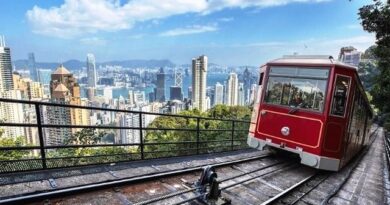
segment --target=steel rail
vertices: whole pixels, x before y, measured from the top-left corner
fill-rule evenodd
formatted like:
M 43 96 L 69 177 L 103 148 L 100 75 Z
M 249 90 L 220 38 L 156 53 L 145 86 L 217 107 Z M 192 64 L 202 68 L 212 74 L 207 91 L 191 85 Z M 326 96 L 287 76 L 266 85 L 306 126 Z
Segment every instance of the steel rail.
M 170 198 L 196 190 L 198 188 L 192 188 L 184 190 L 183 190 L 172 193 L 145 201 L 140 202 L 133 204 L 136 205 L 144 205 L 149 204 Z M 231 180 L 250 174 L 257 172 L 276 166 L 285 163 L 283 162 L 278 162 L 262 167 L 261 167 L 257 169 L 242 173 L 242 174 L 237 175 L 220 180 L 219 182 L 225 182 L 229 180 Z M 197 199 L 199 197 L 194 197 L 194 198 L 189 201 Z M 265 175 L 273 172 L 273 171 L 263 174 Z M 256 176 L 256 178 L 258 177 L 260 176 Z M 186 198 L 186 202 L 188 202 L 187 200 Z M 199 195 L 198 195 L 196 196 L 201 196 Z
M 303 184 L 309 181 L 318 174 L 317 173 L 316 171 L 315 173 L 305 178 L 292 186 L 280 193 L 271 198 L 266 201 L 260 204 L 262 205 L 266 205 L 274 203 L 277 200 L 286 195 L 290 193 L 297 188 Z
M 110 188 L 110 187 L 122 185 L 128 185 L 134 183 L 142 182 L 161 178 L 175 175 L 188 173 L 202 170 L 204 166 L 212 166 L 216 167 L 227 166 L 227 165 L 241 163 L 249 161 L 257 160 L 265 158 L 272 156 L 272 154 L 267 154 L 259 156 L 251 157 L 242 159 L 234 160 L 227 162 L 211 163 L 204 165 L 194 167 L 162 172 L 146 175 L 134 177 L 125 178 L 109 181 L 91 184 L 72 187 L 60 189 L 52 191 L 47 191 L 19 196 L 4 199 L 0 199 L 0 204 L 22 204 L 28 202 L 36 201 L 51 198 L 74 194 L 78 194 L 83 192 L 94 191 L 98 189 Z
M 315 189 L 326 180 L 332 175 L 328 174 L 327 176 L 322 179 L 313 186 L 306 192 L 305 192 L 300 196 L 294 200 L 294 201 L 289 204 L 292 205 L 293 205 L 300 201 L 300 200 Z
M 297 188 L 309 181 L 311 180 L 318 175 L 318 171 L 300 181 L 287 189 L 264 202 L 260 205 L 266 205 L 271 204 L 275 202 L 279 199 L 295 190 Z M 255 176 L 248 179 L 237 182 L 221 188 L 220 190 L 224 190 L 255 179 L 263 176 L 261 175 L 259 176 Z M 312 191 L 316 187 L 328 178 L 330 176 L 327 176 L 297 199 L 290 204 L 295 204 L 300 200 L 307 194 Z M 184 200 L 176 203 L 173 205 L 178 205 L 186 203 L 195 200 L 199 199 L 201 197 L 205 196 L 205 194 L 200 194 L 202 195 L 197 195 L 193 197 Z M 240 177 L 238 176 L 234 176 L 223 180 L 220 182 L 226 181 L 230 179 Z M 377 132 L 378 128 L 376 128 L 374 132 L 370 135 L 370 137 L 374 135 Z M 277 170 L 275 170 L 264 174 L 269 174 L 275 171 Z M 370 142 L 370 147 L 374 140 L 374 139 Z M 240 175 L 245 175 L 245 173 Z
M 294 163 L 288 163 L 288 164 L 279 168 L 266 173 L 261 174 L 244 180 L 239 181 L 234 183 L 220 188 L 220 190 L 224 190 L 230 188 L 244 183 L 267 175 L 284 169 L 284 168 L 289 167 L 289 166 Z M 206 194 L 206 193 L 204 194 L 200 194 L 190 198 L 184 200 L 179 202 L 174 203 L 174 205 L 178 205 L 185 204 L 185 203 L 199 199 L 200 197 L 204 197 Z M 230 180 L 246 175 L 253 173 L 252 171 L 250 171 L 251 173 L 237 175 L 237 176 L 230 177 L 223 180 L 221 181 L 226 181 Z M 272 166 L 267 167 L 268 168 Z M 259 171 L 261 171 L 260 169 Z M 255 172 L 257 171 L 253 171 Z

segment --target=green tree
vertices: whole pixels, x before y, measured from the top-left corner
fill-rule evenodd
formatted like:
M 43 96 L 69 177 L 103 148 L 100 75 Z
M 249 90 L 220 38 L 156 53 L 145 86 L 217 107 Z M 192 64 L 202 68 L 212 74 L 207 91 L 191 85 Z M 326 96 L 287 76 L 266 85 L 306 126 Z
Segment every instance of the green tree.
M 376 57 L 379 73 L 379 74 L 374 80 L 375 83 L 372 86 L 371 93 L 373 97 L 373 102 L 378 109 L 383 112 L 390 112 L 390 103 L 389 105 L 390 97 L 390 11 L 389 0 L 386 4 L 379 0 L 373 0 L 372 4 L 364 6 L 360 8 L 359 13 L 363 28 L 368 32 L 375 33 L 376 37 L 376 42 L 377 46 L 373 48 L 371 53 Z
M 3 136 L 4 132 L 4 130 L 2 129 L 0 129 L 0 147 L 22 147 L 27 145 L 23 136 L 15 137 L 17 138 L 5 137 Z M 5 151 L 0 151 L 0 160 L 14 160 L 21 159 L 25 158 L 29 156 L 29 151 L 25 150 L 7 150 Z
M 365 89 L 366 90 L 370 91 L 372 88 L 379 73 L 377 67 L 376 62 L 374 61 L 367 60 L 360 63 L 359 64 L 358 69 L 358 73 L 361 80 Z
M 88 147 L 64 148 L 60 148 L 54 151 L 49 152 L 48 155 L 51 158 L 56 158 L 53 160 L 48 160 L 49 164 L 49 167 L 75 166 L 80 165 L 96 163 L 102 163 L 122 161 L 126 161 L 132 159 L 132 154 L 137 151 L 137 147 L 131 147 L 129 148 L 114 146 L 92 147 L 86 146 Z M 113 134 L 103 131 L 98 131 L 92 128 L 86 128 L 76 132 L 64 141 L 64 145 L 96 145 L 102 142 L 102 141 L 107 135 L 111 135 Z
M 166 116 L 162 116 L 155 119 L 147 128 L 183 129 L 193 129 L 188 131 L 166 130 L 147 130 L 145 137 L 145 143 L 155 143 L 157 144 L 145 145 L 146 157 L 151 157 L 174 156 L 188 154 L 195 154 L 196 150 L 197 132 L 193 130 L 197 128 L 197 118 L 189 118 Z M 199 137 L 201 153 L 228 150 L 230 147 L 231 131 L 228 130 L 232 128 L 232 121 L 222 121 L 218 119 L 228 119 L 249 120 L 250 118 L 251 111 L 248 107 L 240 106 L 234 106 L 218 105 L 206 112 L 201 112 L 197 109 L 184 111 L 179 115 L 205 117 L 210 119 L 199 119 L 199 128 L 201 131 Z M 235 139 L 244 139 L 241 141 L 237 141 L 234 145 L 241 146 L 247 146 L 245 141 L 249 124 L 244 122 L 236 122 L 234 135 Z

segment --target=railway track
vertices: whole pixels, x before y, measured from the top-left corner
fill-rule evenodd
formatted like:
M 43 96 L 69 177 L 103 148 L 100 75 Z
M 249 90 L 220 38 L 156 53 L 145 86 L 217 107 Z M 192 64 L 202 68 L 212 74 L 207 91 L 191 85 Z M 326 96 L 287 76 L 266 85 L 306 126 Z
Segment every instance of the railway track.
M 297 159 L 290 157 L 283 158 L 270 154 L 252 157 L 227 162 L 208 164 L 219 177 L 214 176 L 218 183 L 216 187 L 211 187 L 211 183 L 201 187 L 199 177 L 205 166 L 170 171 L 139 177 L 126 178 L 107 182 L 74 187 L 47 192 L 37 193 L 0 200 L 1 203 L 25 204 L 32 201 L 36 204 L 77 204 L 132 204 L 136 205 L 157 204 L 252 204 L 297 204 L 330 177 L 334 173 L 330 172 L 320 171 L 299 164 Z M 351 171 L 348 171 L 340 185 L 329 192 L 328 196 L 323 200 L 323 205 L 332 197 L 347 179 Z M 357 158 L 349 169 L 353 169 L 364 155 L 366 150 Z M 218 196 L 210 200 L 210 195 Z
M 198 188 L 194 186 L 202 171 L 202 168 L 193 168 L 186 170 L 179 170 L 172 172 L 162 173 L 158 175 L 146 176 L 142 179 L 129 179 L 102 185 L 75 187 L 71 190 L 59 190 L 56 192 L 40 193 L 17 199 L 11 199 L 2 202 L 18 204 L 33 200 L 36 202 L 31 204 L 42 204 L 42 202 L 49 204 L 81 204 L 85 203 L 92 204 L 135 204 L 139 205 L 144 204 L 200 204 L 200 199 L 208 193 L 199 194 Z M 265 201 L 283 190 L 288 186 L 295 184 L 308 176 L 308 174 L 313 174 L 315 170 L 299 164 L 298 158 L 282 158 L 271 155 L 265 155 L 245 159 L 211 165 L 218 175 L 218 179 L 220 183 L 220 191 L 225 195 L 238 187 L 250 189 L 254 192 L 256 191 L 252 189 L 262 190 L 264 195 L 256 201 Z M 237 198 L 232 196 L 221 196 L 233 204 L 244 204 L 236 202 Z M 245 204 L 253 204 L 252 200 L 245 200 Z M 249 187 L 251 183 L 255 183 L 253 189 Z M 62 196 L 67 193 L 69 196 Z
M 332 172 L 322 171 L 318 171 L 317 173 L 304 182 L 289 190 L 286 190 L 284 194 L 280 194 L 280 197 L 275 197 L 269 204 L 295 205 L 299 202 L 304 201 L 304 204 L 314 204 L 307 201 L 303 200 L 306 196 L 325 182 L 335 174 Z M 325 205 L 329 203 L 330 199 L 334 197 L 340 190 L 347 181 L 351 175 L 352 171 L 357 167 L 362 159 L 366 154 L 376 139 L 377 133 L 379 127 L 377 127 L 370 136 L 372 139 L 368 145 L 345 167 L 341 171 L 345 172 L 338 182 L 339 182 L 336 186 L 329 190 L 327 195 L 322 199 L 320 200 L 322 205 Z
M 83 193 L 97 190 L 108 189 L 113 187 L 124 186 L 129 186 L 138 183 L 165 178 L 171 176 L 200 172 L 204 166 L 196 166 L 196 167 L 174 170 L 156 173 L 137 177 L 123 178 L 116 180 L 93 184 L 72 187 L 68 188 L 60 189 L 52 191 L 38 192 L 31 194 L 26 195 L 14 196 L 11 198 L 6 198 L 0 199 L 0 204 L 17 204 L 29 202 L 34 201 L 38 201 L 45 200 L 58 197 Z M 250 157 L 242 159 L 225 162 L 209 164 L 209 166 L 217 167 L 230 166 L 235 164 L 242 163 L 259 160 L 267 158 L 272 158 L 273 155 L 268 153 L 260 156 Z

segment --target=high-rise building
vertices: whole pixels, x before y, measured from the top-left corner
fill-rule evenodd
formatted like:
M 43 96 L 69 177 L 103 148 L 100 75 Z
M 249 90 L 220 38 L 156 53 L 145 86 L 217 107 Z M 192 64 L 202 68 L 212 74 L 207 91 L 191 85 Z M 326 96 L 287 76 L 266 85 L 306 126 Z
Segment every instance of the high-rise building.
M 24 113 L 23 105 L 20 103 L 10 103 L 0 102 L 0 121 L 8 123 L 24 123 L 25 118 Z M 14 138 L 22 136 L 25 136 L 24 128 L 22 127 L 16 127 L 12 126 L 14 127 L 6 127 L 4 128 L 5 134 L 2 136 Z M 0 98 L 8 98 L 12 99 L 21 100 L 22 99 L 20 90 L 5 90 L 7 91 L 0 92 Z
M 252 84 L 250 91 L 250 95 L 248 103 L 249 105 L 253 104 L 255 99 L 256 99 L 257 93 L 259 88 L 257 84 Z
M 29 78 L 23 78 L 19 73 L 15 72 L 13 74 L 13 79 L 14 89 L 20 91 L 21 97 L 22 99 L 26 99 L 30 100 L 34 99 L 35 100 L 41 100 L 44 96 L 44 89 L 41 83 L 34 81 L 33 81 Z
M 238 90 L 238 105 L 243 106 L 245 105 L 245 96 L 244 83 L 239 83 Z
M 51 98 L 51 102 L 74 105 L 81 105 L 80 88 L 75 77 L 66 68 L 61 65 L 57 70 L 52 73 L 51 77 L 50 88 Z M 85 116 L 88 114 L 84 114 L 82 109 L 69 108 L 52 106 L 47 106 L 46 110 L 47 115 L 46 119 L 48 124 L 71 125 L 88 125 L 88 120 Z M 55 145 L 61 144 L 63 140 L 70 136 L 74 132 L 78 131 L 80 129 L 58 128 L 51 128 L 47 129 L 46 136 L 46 140 L 48 144 Z
M 39 82 L 43 85 L 49 85 L 50 83 L 52 70 L 48 69 L 38 69 L 38 74 Z
M 140 130 L 132 129 L 120 129 L 120 142 L 125 144 L 130 143 L 140 143 L 141 139 L 140 132 Z M 120 126 L 125 127 L 140 127 L 139 114 L 133 113 L 127 113 L 125 114 L 120 116 L 120 121 L 119 119 Z M 141 115 L 142 121 L 142 127 L 147 127 L 151 121 L 155 118 L 155 116 Z M 134 108 L 130 110 L 137 111 L 150 112 L 150 107 L 148 106 L 139 106 Z
M 242 81 L 244 84 L 243 86 L 245 98 L 245 102 L 249 102 L 250 94 L 251 85 L 254 83 L 255 79 L 252 75 L 252 74 L 249 70 L 247 66 L 243 73 L 242 80 Z
M 161 102 L 165 102 L 165 74 L 163 69 L 162 66 L 157 74 L 157 78 L 156 89 L 155 95 L 156 93 L 156 101 Z
M 2 38 L 0 35 L 0 92 L 11 90 L 13 90 L 14 86 L 13 87 L 12 72 L 12 68 L 11 59 L 10 48 L 6 46 L 4 36 Z
M 30 74 L 31 81 L 32 80 L 37 82 L 39 81 L 39 77 L 36 65 L 35 57 L 34 53 L 29 53 L 28 56 L 28 67 Z
M 86 96 L 88 100 L 93 101 L 96 95 L 96 88 L 94 87 L 88 87 L 86 90 Z
M 339 57 L 339 61 L 343 62 L 343 63 L 351 65 L 357 67 L 359 64 L 361 60 L 361 57 L 363 53 L 359 51 L 353 47 L 351 46 L 347 46 L 349 47 L 342 47 L 340 50 Z
M 182 88 L 183 82 L 183 77 L 181 72 L 176 70 L 175 71 L 175 86 L 180 87 Z
M 203 55 L 196 58 L 192 59 L 192 100 L 193 108 L 197 108 L 201 111 L 206 111 L 207 107 L 206 100 L 207 71 L 208 65 L 208 60 L 207 56 Z
M 128 98 L 128 103 L 130 106 L 134 106 L 135 105 L 134 96 L 134 91 L 133 90 L 129 90 L 128 92 L 128 96 L 129 100 Z
M 10 48 L 6 47 L 4 36 L 2 38 L 0 35 L 0 98 L 22 99 L 21 92 L 18 90 L 14 90 L 14 86 L 11 61 Z M 24 123 L 24 114 L 23 105 L 19 103 L 10 103 L 0 102 L 0 121 L 11 123 Z M 5 132 L 4 136 L 13 138 L 26 135 L 25 134 L 23 127 L 5 127 Z
M 223 104 L 224 92 L 224 86 L 218 82 L 217 83 L 215 86 L 215 88 L 214 93 L 215 91 L 214 98 L 214 105 Z
M 13 82 L 14 88 L 15 90 L 19 90 L 21 95 L 21 99 L 29 99 L 28 96 L 28 82 L 32 80 L 28 78 L 23 78 L 18 72 L 14 72 L 12 75 Z
M 205 102 L 206 104 L 206 110 L 210 109 L 211 107 L 211 100 L 209 96 L 206 96 Z
M 39 100 L 43 98 L 44 96 L 44 90 L 42 84 L 38 82 L 37 82 L 32 81 L 28 82 L 28 92 L 27 94 L 29 99 L 34 100 Z
M 142 104 L 146 104 L 146 100 L 145 93 L 144 91 L 135 91 L 134 94 L 134 102 L 137 106 Z
M 191 99 L 192 101 L 192 87 L 190 87 L 192 86 L 188 87 L 187 93 L 188 91 L 188 97 L 187 95 L 188 99 Z
M 87 54 L 87 60 L 86 64 L 87 68 L 88 86 L 89 87 L 96 87 L 97 83 L 97 78 L 96 65 L 95 58 L 93 54 Z
M 50 83 L 52 70 L 48 69 L 38 69 L 38 74 L 39 82 L 43 85 L 44 91 L 44 95 L 49 96 L 50 96 Z
M 226 104 L 231 106 L 239 104 L 238 103 L 238 77 L 236 73 L 230 73 L 228 81 L 227 89 L 226 96 L 227 94 L 226 100 L 227 100 Z
M 182 101 L 183 99 L 183 97 L 182 88 L 178 86 L 171 86 L 170 89 L 170 100 L 178 100 Z

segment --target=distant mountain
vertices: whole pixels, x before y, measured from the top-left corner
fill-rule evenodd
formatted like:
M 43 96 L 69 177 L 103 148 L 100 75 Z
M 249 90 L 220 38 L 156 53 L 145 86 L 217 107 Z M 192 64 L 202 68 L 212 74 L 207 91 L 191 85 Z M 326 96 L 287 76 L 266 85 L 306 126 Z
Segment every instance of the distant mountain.
M 110 65 L 114 66 L 114 65 L 128 68 L 147 67 L 172 67 L 176 65 L 169 60 L 155 60 L 151 59 L 153 60 L 133 60 L 115 61 L 111 61 L 99 63 L 97 63 L 97 68 L 101 65 L 103 66 Z M 81 68 L 86 66 L 86 62 L 72 59 L 64 62 L 63 65 L 70 70 L 80 70 Z M 40 68 L 45 68 L 54 70 L 56 68 L 60 65 L 59 63 L 47 62 L 36 62 L 37 67 Z M 28 61 L 29 60 L 17 60 L 12 62 L 14 63 L 14 64 L 17 69 L 27 69 Z
M 132 60 L 116 61 L 112 61 L 100 63 L 99 65 L 105 66 L 108 65 L 119 65 L 125 67 L 131 68 L 142 67 L 172 67 L 176 65 L 169 60 L 155 60 L 151 59 L 153 60 Z

